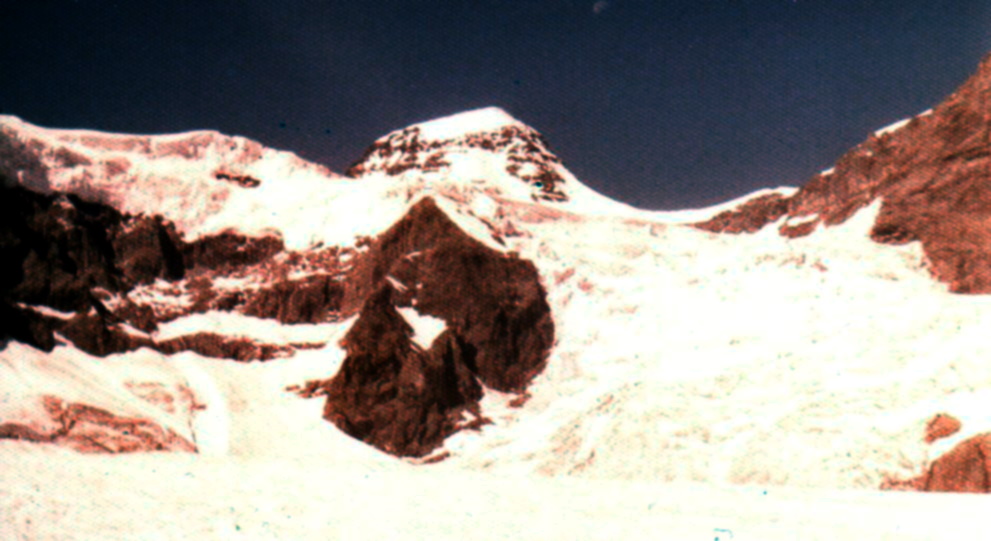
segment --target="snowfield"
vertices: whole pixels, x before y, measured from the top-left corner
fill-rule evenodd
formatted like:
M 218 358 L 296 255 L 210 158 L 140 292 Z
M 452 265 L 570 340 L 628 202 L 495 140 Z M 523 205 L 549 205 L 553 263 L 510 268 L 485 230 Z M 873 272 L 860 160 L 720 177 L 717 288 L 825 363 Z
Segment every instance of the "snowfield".
M 488 475 L 475 472 L 442 472 L 427 468 L 392 468 L 347 460 L 219 457 L 184 455 L 78 455 L 67 451 L 1 442 L 0 457 L 5 467 L 0 470 L 0 537 L 7 539 L 51 540 L 79 539 L 122 540 L 223 539 L 358 539 L 503 540 L 507 539 L 576 540 L 653 539 L 742 541 L 872 539 L 913 540 L 973 538 L 987 504 L 984 496 L 947 494 L 914 494 L 755 487 L 715 487 L 711 485 Z
M 316 325 L 288 325 L 214 311 L 180 318 L 158 328 L 160 339 L 205 331 L 281 344 L 306 342 L 326 345 L 263 363 L 234 363 L 187 353 L 168 356 L 145 349 L 99 360 L 62 344 L 49 356 L 15 342 L 0 350 L 0 413 L 50 393 L 118 411 L 149 415 L 194 440 L 200 454 L 86 455 L 42 445 L 0 440 L 0 539 L 706 539 L 971 539 L 989 501 L 983 496 L 879 492 L 882 480 L 918 476 L 930 461 L 971 435 L 991 430 L 991 347 L 985 338 L 991 322 L 991 297 L 952 295 L 929 275 L 919 243 L 886 247 L 868 239 L 880 200 L 837 227 L 820 226 L 811 236 L 788 240 L 773 223 L 754 235 L 711 234 L 684 224 L 712 216 L 728 205 L 696 211 L 646 212 L 609 201 L 567 177 L 568 204 L 534 203 L 517 190 L 518 180 L 466 155 L 453 160 L 451 172 L 422 178 L 372 176 L 359 182 L 320 176 L 300 165 L 287 190 L 272 180 L 264 161 L 250 166 L 273 191 L 230 196 L 214 215 L 203 200 L 165 211 L 188 236 L 231 228 L 246 232 L 276 230 L 293 247 L 352 245 L 356 236 L 380 233 L 423 196 L 432 196 L 463 230 L 494 248 L 534 261 L 551 303 L 557 341 L 546 369 L 529 387 L 527 401 L 487 389 L 481 412 L 494 423 L 447 439 L 445 460 L 432 464 L 396 459 L 349 438 L 321 418 L 323 399 L 303 399 L 285 388 L 334 375 L 345 356 L 338 344 L 354 320 Z M 130 393 L 125 383 L 150 381 L 187 386 L 203 407 L 169 417 Z M 962 433 L 929 446 L 922 441 L 926 420 L 945 412 L 963 421 Z M 161 195 L 95 183 L 131 211 L 153 208 Z M 402 312 L 425 349 L 444 328 L 444 323 L 409 309 Z M 159 163 L 155 189 L 200 194 Z M 474 122 L 459 118 L 425 130 L 443 138 Z M 192 177 L 213 191 L 236 190 L 211 178 L 210 166 Z M 464 171 L 481 163 L 489 173 L 484 183 L 465 182 Z M 483 109 L 486 130 L 514 120 Z M 87 135 L 70 133 L 58 140 L 83 148 Z M 754 193 L 733 203 L 770 193 L 792 193 L 786 188 Z
M 991 368 L 982 361 L 989 351 L 980 338 L 991 317 L 991 299 L 950 295 L 927 275 L 919 245 L 892 247 L 873 243 L 866 237 L 879 206 L 878 201 L 841 226 L 826 228 L 807 238 L 791 240 L 778 236 L 776 223 L 753 235 L 715 235 L 679 226 L 597 219 L 526 224 L 533 237 L 516 244 L 523 257 L 533 258 L 547 280 L 559 339 L 546 371 L 530 386 L 532 397 L 519 412 L 493 398 L 483 410 L 499 420 L 481 433 L 462 432 L 447 441 L 454 458 L 447 462 L 484 470 L 609 479 L 681 481 L 831 488 L 877 488 L 886 476 L 909 477 L 922 473 L 923 465 L 948 448 L 945 444 L 930 447 L 921 442 L 925 421 L 941 411 L 965 420 L 956 441 L 990 429 Z

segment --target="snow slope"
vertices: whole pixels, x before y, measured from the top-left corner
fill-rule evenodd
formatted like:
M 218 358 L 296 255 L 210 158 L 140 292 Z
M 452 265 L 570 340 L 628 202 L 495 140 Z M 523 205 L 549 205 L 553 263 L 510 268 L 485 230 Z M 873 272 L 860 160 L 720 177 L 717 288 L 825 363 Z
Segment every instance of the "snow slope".
M 925 421 L 941 410 L 966 420 L 962 437 L 991 429 L 991 417 L 984 406 L 991 390 L 991 369 L 982 361 L 989 352 L 979 337 L 991 319 L 991 302 L 985 297 L 952 296 L 929 277 L 919 245 L 880 246 L 867 238 L 879 201 L 841 226 L 825 228 L 810 237 L 792 240 L 780 236 L 774 223 L 755 235 L 715 235 L 676 225 L 629 220 L 582 217 L 516 225 L 529 233 L 509 245 L 539 266 L 550 292 L 558 339 L 547 370 L 531 385 L 532 398 L 519 410 L 506 407 L 505 400 L 491 393 L 483 408 L 497 422 L 480 434 L 463 432 L 447 442 L 454 457 L 444 464 L 485 470 L 616 479 L 644 479 L 843 488 L 874 488 L 887 476 L 913 476 L 945 447 L 928 448 L 920 441 Z
M 160 214 L 174 223 L 189 243 L 207 235 L 233 230 L 250 236 L 280 235 L 289 249 L 305 249 L 322 242 L 328 245 L 351 245 L 358 236 L 374 235 L 401 217 L 405 202 L 395 194 L 395 184 L 385 179 L 362 181 L 361 186 L 293 154 L 264 147 L 256 141 L 209 132 L 142 136 L 39 128 L 12 116 L 0 116 L 0 158 L 5 146 L 35 157 L 37 163 L 31 164 L 21 160 L 0 160 L 0 174 L 42 194 L 54 191 L 76 194 L 85 199 L 109 204 L 126 214 Z M 217 174 L 246 177 L 259 181 L 257 187 L 247 187 L 219 178 Z

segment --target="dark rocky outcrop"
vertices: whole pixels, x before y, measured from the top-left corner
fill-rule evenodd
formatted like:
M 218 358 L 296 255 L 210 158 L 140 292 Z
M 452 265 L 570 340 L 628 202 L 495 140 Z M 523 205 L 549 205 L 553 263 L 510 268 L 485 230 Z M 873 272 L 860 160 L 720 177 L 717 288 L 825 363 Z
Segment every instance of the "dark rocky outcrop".
M 343 305 L 344 313 L 361 313 L 343 343 L 348 354 L 338 374 L 324 384 L 328 398 L 324 415 L 346 432 L 392 454 L 421 457 L 440 444 L 447 435 L 462 427 L 460 420 L 465 413 L 480 416 L 477 406 L 483 385 L 502 391 L 521 391 L 543 369 L 555 336 L 548 303 L 535 268 L 530 262 L 492 250 L 464 233 L 428 198 L 415 205 L 404 218 L 376 239 L 356 264 L 348 282 Z M 423 352 L 410 341 L 411 329 L 394 307 L 414 307 L 418 313 L 444 320 L 447 329 Z
M 184 351 L 191 351 L 203 356 L 244 362 L 253 361 L 263 361 L 290 356 L 296 349 L 309 349 L 323 346 L 323 344 L 273 344 L 261 343 L 247 338 L 222 336 L 215 333 L 200 332 L 194 334 L 186 335 L 163 341 L 152 341 L 145 345 L 167 354 L 172 354 Z
M 252 316 L 273 318 L 285 324 L 306 323 L 317 323 L 325 321 L 332 315 L 340 311 L 344 293 L 344 285 L 336 276 L 325 274 L 316 274 L 304 278 L 280 281 L 260 289 L 250 299 L 243 308 L 244 313 Z
M 908 479 L 886 479 L 881 486 L 881 490 L 891 490 L 929 492 L 984 493 L 991 493 L 991 433 L 980 434 L 963 441 L 928 465 L 923 475 Z
M 894 478 L 886 478 L 879 487 L 884 490 L 936 492 L 991 493 L 991 433 L 983 433 L 969 438 L 957 444 L 952 449 L 926 465 L 924 473 L 915 477 L 902 479 Z M 925 428 L 924 441 L 928 444 L 955 434 L 961 430 L 961 422 L 951 415 L 940 413 L 928 421 Z
M 940 439 L 948 437 L 958 432 L 961 428 L 961 421 L 950 415 L 941 413 L 936 415 L 927 423 L 924 441 L 927 443 L 932 443 Z
M 149 346 L 167 352 L 194 350 L 206 355 L 244 360 L 265 359 L 281 356 L 284 348 L 237 339 L 193 337 L 159 343 L 146 336 L 127 331 L 120 325 L 127 324 L 146 334 L 155 330 L 160 317 L 151 306 L 136 304 L 125 296 L 134 287 L 160 279 L 172 283 L 187 279 L 194 270 L 199 275 L 189 283 L 202 283 L 202 272 L 224 273 L 265 262 L 284 250 L 281 240 L 273 237 L 251 238 L 232 231 L 186 243 L 172 224 L 157 216 L 127 216 L 106 205 L 85 201 L 73 195 L 36 193 L 18 186 L 4 185 L 0 190 L 0 338 L 13 339 L 49 352 L 55 345 L 56 332 L 87 353 L 102 356 Z M 288 284 L 276 284 L 271 291 L 263 290 L 257 297 L 229 295 L 220 299 L 215 291 L 190 288 L 200 295 L 190 311 L 216 309 L 226 302 L 228 310 L 248 302 L 253 316 L 278 318 L 285 322 L 316 322 L 340 305 L 340 286 L 326 275 Z M 46 307 L 69 315 L 65 317 L 48 316 L 26 306 Z M 113 309 L 107 307 L 116 295 Z
M 249 175 L 237 174 L 225 171 L 218 171 L 214 173 L 214 177 L 218 180 L 230 182 L 244 188 L 255 188 L 261 185 L 261 181 L 260 180 Z
M 919 490 L 931 492 L 991 493 L 991 434 L 982 434 L 964 441 L 934 462 L 920 484 Z
M 477 412 L 482 390 L 469 368 L 471 350 L 449 330 L 436 339 L 428 351 L 422 351 L 411 341 L 412 329 L 395 309 L 392 286 L 385 284 L 363 304 L 360 316 L 342 342 L 348 355 L 338 374 L 325 385 L 327 398 L 324 415 L 346 433 L 392 454 L 403 456 L 423 456 L 439 445 L 443 439 L 457 430 L 466 411 Z
M 429 172 L 447 168 L 452 164 L 446 159 L 448 153 L 457 153 L 467 149 L 479 149 L 484 151 L 505 153 L 506 172 L 534 188 L 533 199 L 553 202 L 566 201 L 567 196 L 562 189 L 565 180 L 559 172 L 561 160 L 549 150 L 549 145 L 542 135 L 531 128 L 518 124 L 510 124 L 494 131 L 467 134 L 456 138 L 433 140 L 423 140 L 420 128 L 413 126 L 392 133 L 378 140 L 365 151 L 361 158 L 346 170 L 345 175 L 355 178 L 378 171 L 394 176 L 413 170 Z
M 788 212 L 789 199 L 780 194 L 774 193 L 757 197 L 747 201 L 737 208 L 724 211 L 704 222 L 695 224 L 697 228 L 712 232 L 731 233 L 753 233 L 760 230 L 769 223 L 776 221 Z
M 281 239 L 273 236 L 251 237 L 238 233 L 230 231 L 208 236 L 182 245 L 182 254 L 185 265 L 187 269 L 200 268 L 222 271 L 229 271 L 239 267 L 243 267 L 260 263 L 283 251 L 284 245 Z
M 514 255 L 496 252 L 463 232 L 429 197 L 413 206 L 405 217 L 376 239 L 366 254 L 359 258 L 349 278 L 342 309 L 345 314 L 353 313 L 368 296 L 390 278 L 404 288 L 395 297 L 398 306 L 414 306 L 418 312 L 444 320 L 450 329 L 454 329 L 477 354 L 475 364 L 484 384 L 501 391 L 514 391 L 523 388 L 543 367 L 554 338 L 553 323 L 535 265 Z
M 94 289 L 100 289 L 110 293 L 126 292 L 136 285 L 150 283 L 157 279 L 175 281 L 184 278 L 189 270 L 196 268 L 227 269 L 257 263 L 283 250 L 281 240 L 271 237 L 251 238 L 235 233 L 224 233 L 187 243 L 180 236 L 173 225 L 159 216 L 127 216 L 104 204 L 88 202 L 73 195 L 42 195 L 17 186 L 0 188 L 0 283 L 7 299 L 29 304 L 49 306 L 64 312 L 89 309 Z
M 990 55 L 983 60 L 977 72 L 954 93 L 929 113 L 917 116 L 896 129 L 878 132 L 839 159 L 832 171 L 817 175 L 791 197 L 774 203 L 774 212 L 769 212 L 766 205 L 744 206 L 725 216 L 721 215 L 697 226 L 711 231 L 742 232 L 761 227 L 781 217 L 780 208 L 785 205 L 788 217 L 818 216 L 796 231 L 782 225 L 782 235 L 799 236 L 811 233 L 817 224 L 834 225 L 844 222 L 860 209 L 881 197 L 883 203 L 870 236 L 877 242 L 898 244 L 920 240 L 935 278 L 948 284 L 951 291 L 961 293 L 991 293 L 991 119 L 991 59 Z
M 13 340 L 27 344 L 43 351 L 49 352 L 53 350 L 56 344 L 52 327 L 46 318 L 32 310 L 13 305 L 8 302 L 0 300 L 0 340 L 0 349 L 2 349 L 2 340 Z
M 342 250 L 328 249 L 307 254 L 286 253 L 278 238 L 248 238 L 232 232 L 187 242 L 161 217 L 126 216 L 107 206 L 64 195 L 45 195 L 9 186 L 2 201 L 0 280 L 4 286 L 1 306 L 3 336 L 50 351 L 61 337 L 87 353 L 100 356 L 147 347 L 169 354 L 185 351 L 241 361 L 272 359 L 321 344 L 263 344 L 244 338 L 201 333 L 158 341 L 153 334 L 159 322 L 191 312 L 224 309 L 291 323 L 316 323 L 358 313 L 359 319 L 345 341 L 348 356 L 338 375 L 325 382 L 326 417 L 350 434 L 390 453 L 422 457 L 455 431 L 483 422 L 478 407 L 483 385 L 502 391 L 520 391 L 542 370 L 553 341 L 553 324 L 535 266 L 512 255 L 493 251 L 464 233 L 430 198 L 419 202 L 406 216 L 354 257 L 353 268 L 341 263 Z M 410 329 L 395 307 L 414 307 L 421 314 L 442 319 L 448 327 L 425 352 L 411 341 Z M 136 303 L 127 292 L 154 282 L 162 294 L 191 297 L 185 311 L 160 313 L 158 307 Z M 214 277 L 237 275 L 265 279 L 256 286 L 230 291 L 217 290 Z M 288 278 L 289 269 L 309 269 L 301 278 Z M 10 434 L 31 435 L 10 427 Z M 465 425 L 465 415 L 476 419 Z
M 353 436 L 392 454 L 424 457 L 456 431 L 485 424 L 478 405 L 485 388 L 520 393 L 543 368 L 554 340 L 554 328 L 546 296 L 533 263 L 493 250 L 466 234 L 429 198 L 413 206 L 404 218 L 376 239 L 350 247 L 322 247 L 302 252 L 289 252 L 278 237 L 250 237 L 233 230 L 189 240 L 163 216 L 125 215 L 83 186 L 79 194 L 49 193 L 48 170 L 36 157 L 54 152 L 57 167 L 90 167 L 90 174 L 122 175 L 135 166 L 121 156 L 99 164 L 62 146 L 49 153 L 47 142 L 0 136 L 0 157 L 14 167 L 0 167 L 0 176 L 14 171 L 17 178 L 0 178 L 0 339 L 21 341 L 48 352 L 64 341 L 96 357 L 148 347 L 169 354 L 185 351 L 240 361 L 272 359 L 324 344 L 265 344 L 241 337 L 202 332 L 166 339 L 157 338 L 158 325 L 185 315 L 213 310 L 236 311 L 289 324 L 318 323 L 357 315 L 357 320 L 343 341 L 347 356 L 338 374 L 311 389 L 327 397 L 324 416 Z M 379 142 L 352 174 L 377 168 L 394 175 L 415 167 L 428 171 L 452 166 L 444 154 L 456 146 L 506 154 L 506 171 L 534 187 L 536 199 L 562 200 L 560 165 L 538 133 L 523 126 L 509 125 L 499 130 L 442 141 L 421 142 L 415 127 Z M 185 447 L 159 428 L 81 403 L 55 407 L 66 424 L 54 431 L 15 423 L 0 424 L 0 438 L 79 443 L 80 449 L 111 451 Z M 156 143 L 148 138 L 82 137 L 82 146 L 125 145 L 129 151 L 199 160 L 215 136 L 204 134 L 185 140 Z M 419 345 L 398 307 L 442 320 L 447 328 L 429 344 Z M 215 179 L 245 188 L 258 187 L 260 180 L 224 167 L 213 170 Z
M 31 345 L 44 351 L 51 351 L 56 343 L 55 332 L 86 353 L 99 357 L 136 350 L 145 347 L 167 354 L 191 351 L 207 357 L 245 362 L 250 361 L 263 361 L 290 356 L 295 350 L 322 347 L 322 343 L 269 344 L 242 337 L 231 337 L 208 332 L 189 334 L 158 341 L 153 336 L 126 330 L 122 321 L 108 311 L 93 309 L 88 312 L 80 312 L 67 319 L 43 316 L 31 309 L 14 307 L 5 312 L 0 308 L 0 315 L 8 315 L 13 318 L 6 321 L 7 338 Z
M 113 292 L 125 288 L 125 266 L 118 263 L 113 240 L 115 230 L 120 231 L 124 219 L 111 208 L 87 204 L 71 196 L 43 196 L 18 187 L 1 189 L 0 198 L 0 275 L 7 300 L 46 305 L 62 311 L 74 311 L 89 307 L 91 289 L 99 287 Z M 143 267 L 129 269 L 132 275 L 141 272 Z M 140 276 L 149 279 L 153 276 Z
M 154 342 L 149 338 L 130 334 L 120 327 L 119 323 L 114 316 L 104 309 L 99 310 L 95 308 L 87 312 L 78 312 L 68 321 L 49 320 L 50 328 L 66 338 L 81 350 L 93 355 L 101 357 L 116 353 L 136 350 L 143 346 L 151 346 Z

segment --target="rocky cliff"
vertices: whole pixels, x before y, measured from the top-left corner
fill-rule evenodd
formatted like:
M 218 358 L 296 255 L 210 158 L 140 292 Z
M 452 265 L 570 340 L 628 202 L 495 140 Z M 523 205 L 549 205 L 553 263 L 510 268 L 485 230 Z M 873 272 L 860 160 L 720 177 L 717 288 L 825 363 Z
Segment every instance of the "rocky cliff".
M 705 230 L 730 233 L 750 232 L 785 218 L 778 226 L 780 234 L 793 237 L 808 235 L 818 228 L 839 225 L 873 201 L 881 198 L 882 206 L 871 235 L 875 241 L 892 245 L 920 241 L 930 262 L 932 275 L 957 293 L 991 293 L 991 185 L 988 181 L 991 176 L 991 59 L 990 55 L 982 61 L 976 73 L 955 92 L 931 110 L 873 133 L 868 139 L 841 157 L 831 169 L 813 177 L 791 197 L 767 197 L 725 212 L 696 226 Z

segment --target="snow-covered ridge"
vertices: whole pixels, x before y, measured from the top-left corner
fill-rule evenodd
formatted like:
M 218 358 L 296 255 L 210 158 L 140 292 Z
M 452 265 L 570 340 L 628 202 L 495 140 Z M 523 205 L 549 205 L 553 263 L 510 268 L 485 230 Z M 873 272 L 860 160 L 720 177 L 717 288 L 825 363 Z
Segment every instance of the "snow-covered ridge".
M 902 119 L 873 132 L 873 136 L 879 138 L 885 135 L 893 133 L 905 127 L 914 119 L 930 116 L 933 114 L 933 109 L 928 109 L 915 116 Z
M 690 209 L 671 211 L 640 211 L 639 217 L 669 224 L 691 224 L 706 221 L 723 212 L 733 210 L 751 201 L 765 196 L 776 195 L 785 198 L 793 196 L 799 188 L 788 186 L 781 187 L 760 189 L 729 201 L 698 209 Z
M 901 129 L 907 125 L 913 118 L 907 118 L 895 122 L 876 131 L 872 134 L 876 137 L 881 137 L 887 134 L 895 132 Z
M 326 246 L 350 246 L 359 238 L 378 234 L 398 219 L 413 201 L 436 192 L 466 200 L 481 193 L 513 200 L 552 204 L 568 211 L 598 214 L 635 214 L 639 211 L 600 195 L 579 182 L 548 149 L 542 136 L 500 109 L 487 108 L 422 123 L 394 132 L 376 142 L 363 161 L 364 170 L 358 183 L 288 152 L 268 148 L 247 138 L 206 131 L 161 135 L 133 135 L 38 127 L 13 116 L 0 116 L 0 178 L 37 192 L 74 194 L 86 200 L 107 204 L 124 213 L 134 215 L 160 215 L 172 222 L 187 241 L 229 231 L 249 236 L 280 236 L 288 249 L 302 250 L 321 243 Z
M 173 222 L 187 241 L 230 230 L 250 236 L 280 235 L 289 249 L 303 249 L 321 242 L 327 245 L 351 245 L 358 236 L 375 234 L 400 216 L 405 203 L 387 195 L 388 184 L 372 181 L 359 188 L 356 183 L 292 153 L 269 148 L 247 138 L 206 131 L 167 135 L 123 135 L 81 130 L 42 129 L 9 115 L 0 117 L 0 178 L 37 192 L 74 194 L 86 200 L 107 204 L 124 213 L 134 215 L 160 215 Z
M 764 193 L 783 193 L 786 189 L 764 190 L 709 209 L 662 212 L 642 211 L 599 194 L 579 181 L 550 150 L 542 135 L 497 107 L 489 107 L 412 125 L 379 139 L 348 174 L 361 179 L 358 183 L 288 152 L 270 149 L 251 139 L 206 131 L 158 135 L 134 135 L 39 127 L 12 116 L 0 116 L 0 173 L 0 177 L 40 193 L 65 192 L 110 205 L 129 215 L 161 215 L 173 223 L 188 242 L 228 230 L 250 236 L 279 235 L 289 249 L 304 249 L 317 244 L 339 246 L 352 245 L 358 237 L 375 235 L 399 218 L 412 201 L 435 192 L 468 203 L 494 199 L 534 202 L 577 214 L 606 215 L 642 220 L 682 223 L 698 221 Z

